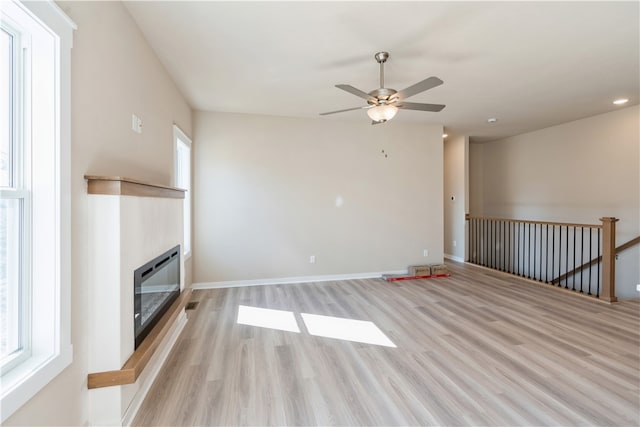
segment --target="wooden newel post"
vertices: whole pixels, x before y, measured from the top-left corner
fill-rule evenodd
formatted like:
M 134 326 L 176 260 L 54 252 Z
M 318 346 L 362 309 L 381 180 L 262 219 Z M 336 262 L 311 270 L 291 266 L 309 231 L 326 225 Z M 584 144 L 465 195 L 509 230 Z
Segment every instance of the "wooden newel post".
M 618 301 L 615 295 L 615 240 L 616 228 L 615 224 L 619 219 L 612 217 L 604 217 L 599 219 L 602 221 L 603 238 L 602 249 L 602 287 L 600 295 L 600 299 L 610 302 Z

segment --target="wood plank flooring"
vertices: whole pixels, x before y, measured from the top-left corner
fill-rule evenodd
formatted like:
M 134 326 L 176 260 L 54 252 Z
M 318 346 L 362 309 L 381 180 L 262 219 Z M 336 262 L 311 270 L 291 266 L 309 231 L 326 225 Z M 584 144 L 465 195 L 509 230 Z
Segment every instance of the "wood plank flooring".
M 501 425 L 575 425 L 640 426 L 640 299 L 626 301 L 611 306 L 570 295 L 495 272 L 459 263 L 448 263 L 452 277 L 388 283 L 378 279 L 265 286 L 194 291 L 192 299 L 200 302 L 196 310 L 188 312 L 189 322 L 133 422 L 138 426 L 176 425 Z M 308 332 L 299 313 L 308 313 L 371 321 L 388 336 L 397 348 L 312 336 Z M 293 311 L 301 334 L 237 324 L 238 305 Z

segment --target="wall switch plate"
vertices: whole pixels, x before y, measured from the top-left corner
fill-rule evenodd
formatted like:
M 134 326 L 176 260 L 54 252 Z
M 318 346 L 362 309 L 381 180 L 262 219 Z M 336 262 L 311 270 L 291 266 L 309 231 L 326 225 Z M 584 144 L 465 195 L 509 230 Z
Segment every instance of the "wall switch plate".
M 309 258 L 309 263 L 314 264 L 316 261 L 315 255 L 311 255 Z
M 134 114 L 132 114 L 132 122 L 131 126 L 133 131 L 139 134 L 143 133 L 142 132 L 142 121 L 139 117 Z
M 457 245 L 457 241 L 455 240 L 453 240 L 453 247 L 456 247 Z
M 428 250 L 426 249 L 424 249 L 423 254 L 424 257 L 428 257 Z

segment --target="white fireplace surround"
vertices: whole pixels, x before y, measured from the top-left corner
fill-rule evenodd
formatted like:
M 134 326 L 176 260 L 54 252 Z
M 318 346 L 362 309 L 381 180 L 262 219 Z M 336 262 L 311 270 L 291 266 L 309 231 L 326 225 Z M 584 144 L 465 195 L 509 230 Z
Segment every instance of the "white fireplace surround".
M 183 242 L 183 200 L 179 198 L 153 197 L 127 194 L 126 190 L 115 194 L 88 194 L 89 228 L 89 256 L 90 280 L 88 284 L 89 292 L 89 372 L 119 371 L 134 351 L 134 270 L 169 249 Z M 90 407 L 89 420 L 91 425 L 129 425 L 153 380 L 186 322 L 186 317 L 183 310 L 150 361 L 135 383 L 89 390 Z M 181 291 L 184 287 L 184 261 L 181 256 Z M 90 182 L 88 193 L 92 193 Z

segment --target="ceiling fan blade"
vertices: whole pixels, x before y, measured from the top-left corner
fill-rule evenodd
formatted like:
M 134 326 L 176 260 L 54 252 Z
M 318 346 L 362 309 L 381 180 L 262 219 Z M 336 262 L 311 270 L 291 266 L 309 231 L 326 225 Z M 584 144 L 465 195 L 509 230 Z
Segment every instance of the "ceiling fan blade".
M 368 100 L 376 99 L 370 95 L 369 94 L 350 85 L 343 84 L 339 84 L 334 86 L 345 91 L 362 98 Z
M 432 76 L 424 80 L 402 90 L 397 93 L 398 99 L 405 99 L 412 96 L 422 92 L 434 88 L 444 83 L 441 79 Z
M 402 101 L 394 105 L 397 107 L 402 109 L 415 110 L 423 111 L 438 112 L 445 108 L 445 105 L 439 104 L 414 103 L 412 102 L 402 102 Z
M 334 114 L 344 112 L 357 110 L 362 109 L 367 109 L 373 107 L 370 105 L 366 105 L 368 106 L 357 107 L 339 110 L 328 112 L 323 113 L 319 113 L 320 116 Z

